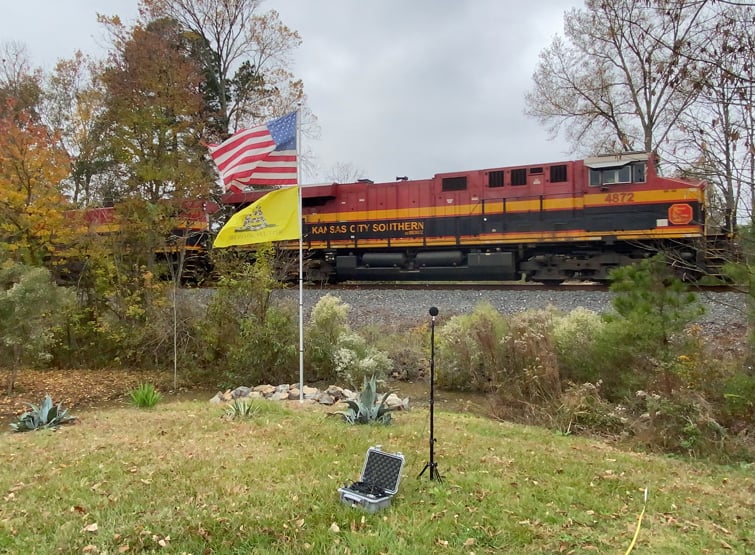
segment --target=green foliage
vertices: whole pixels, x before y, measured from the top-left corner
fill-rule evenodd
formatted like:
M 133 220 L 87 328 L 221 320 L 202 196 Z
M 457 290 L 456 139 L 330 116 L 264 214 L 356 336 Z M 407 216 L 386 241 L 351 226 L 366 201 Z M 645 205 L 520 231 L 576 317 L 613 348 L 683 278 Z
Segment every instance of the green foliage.
M 196 338 L 194 349 L 197 363 L 219 383 L 234 385 L 241 383 L 289 382 L 293 377 L 297 369 L 298 331 L 294 311 L 285 306 L 274 306 L 271 300 L 272 290 L 283 286 L 274 277 L 274 263 L 275 253 L 270 245 L 260 245 L 252 265 L 230 251 L 216 255 L 221 278 L 208 307 L 205 319 L 195 321 L 194 334 Z
M 492 388 L 490 381 L 492 374 L 497 371 L 504 358 L 504 348 L 501 342 L 509 328 L 502 315 L 488 303 L 477 304 L 472 314 L 455 316 L 437 330 L 437 357 L 436 377 L 438 385 L 443 388 L 462 391 L 469 390 L 488 391 Z
M 345 422 L 352 424 L 389 424 L 391 421 L 391 408 L 385 406 L 385 402 L 391 392 L 386 392 L 383 396 L 381 401 L 378 403 L 377 383 L 374 375 L 369 380 L 365 377 L 363 387 L 361 391 L 355 399 L 349 399 L 345 401 L 348 406 L 347 410 L 334 413 L 342 416 Z
M 281 383 L 288 383 L 294 379 L 298 365 L 298 331 L 294 313 L 286 308 L 272 307 L 267 310 L 264 320 L 259 321 L 256 315 L 249 315 L 240 321 L 240 332 L 237 343 L 228 347 L 226 379 L 234 380 L 236 384 Z
M 259 405 L 249 400 L 241 399 L 234 399 L 233 402 L 226 407 L 224 413 L 224 417 L 228 420 L 239 420 L 250 419 L 256 416 L 260 412 Z
M 723 402 L 722 411 L 732 426 L 740 430 L 746 429 L 755 422 L 755 374 L 750 370 L 743 369 L 727 377 L 721 387 Z
M 599 357 L 596 351 L 596 339 L 605 323 L 597 312 L 579 307 L 566 314 L 554 314 L 553 320 L 552 339 L 557 353 L 560 376 L 562 380 L 578 383 L 597 381 L 596 365 Z
M 352 332 L 340 336 L 334 355 L 334 359 L 336 375 L 342 382 L 353 386 L 361 381 L 365 381 L 371 375 L 383 380 L 392 366 L 392 362 L 387 355 L 369 344 L 366 339 L 357 333 Z
M 130 398 L 133 405 L 140 408 L 152 408 L 161 400 L 162 394 L 157 390 L 153 384 L 147 383 L 143 383 L 129 393 Z
M 30 267 L 18 264 L 4 264 L 0 269 L 0 362 L 10 370 L 7 385 L 7 392 L 12 393 L 18 368 L 23 364 L 35 365 L 47 363 L 53 357 L 51 353 L 56 340 L 55 331 L 61 322 L 65 307 L 73 301 L 69 291 L 54 284 L 47 269 L 39 267 Z
M 638 377 L 645 384 L 611 383 L 617 388 L 640 385 L 647 388 L 658 385 L 670 396 L 675 384 L 674 374 L 670 370 L 678 352 L 679 337 L 684 328 L 703 313 L 704 309 L 693 292 L 688 291 L 683 283 L 672 274 L 662 254 L 636 264 L 614 270 L 611 275 L 612 279 L 611 291 L 615 294 L 613 301 L 615 313 L 606 315 L 607 324 L 602 344 L 607 362 L 615 364 L 618 355 L 626 355 L 623 367 L 627 367 L 626 360 L 633 360 L 637 365 L 628 365 L 640 373 Z M 608 378 L 609 368 L 605 368 L 603 377 Z
M 384 379 L 392 366 L 392 362 L 386 354 L 374 346 L 364 336 L 352 331 L 348 323 L 349 304 L 343 303 L 338 297 L 328 294 L 321 298 L 313 308 L 305 334 L 305 360 L 308 372 L 316 380 L 338 380 L 353 387 L 374 374 L 379 379 Z
M 68 414 L 68 410 L 62 408 L 62 404 L 54 405 L 51 397 L 47 394 L 39 406 L 27 402 L 30 410 L 22 414 L 15 423 L 9 424 L 14 432 L 23 432 L 36 430 L 44 428 L 56 428 L 63 424 L 70 423 L 76 418 Z
M 336 365 L 336 355 L 341 337 L 350 332 L 348 321 L 349 306 L 334 295 L 326 294 L 312 308 L 310 317 L 305 334 L 305 362 L 308 373 L 315 380 L 331 380 L 337 376 Z

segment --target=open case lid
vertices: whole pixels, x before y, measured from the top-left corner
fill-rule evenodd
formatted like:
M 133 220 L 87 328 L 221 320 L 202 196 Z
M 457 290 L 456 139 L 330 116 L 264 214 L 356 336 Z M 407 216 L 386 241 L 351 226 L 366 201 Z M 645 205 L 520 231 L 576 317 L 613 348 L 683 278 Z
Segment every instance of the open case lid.
M 383 452 L 380 446 L 375 446 L 368 449 L 363 470 L 362 469 L 361 481 L 381 488 L 391 495 L 397 493 L 405 458 L 401 453 L 391 453 Z

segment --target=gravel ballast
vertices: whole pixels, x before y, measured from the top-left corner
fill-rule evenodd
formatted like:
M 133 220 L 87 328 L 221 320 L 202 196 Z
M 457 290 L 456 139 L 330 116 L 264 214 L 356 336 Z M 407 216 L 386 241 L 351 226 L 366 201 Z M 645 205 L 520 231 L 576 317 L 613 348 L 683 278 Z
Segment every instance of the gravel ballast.
M 439 311 L 437 322 L 454 315 L 469 313 L 480 303 L 487 302 L 502 313 L 509 314 L 552 306 L 568 312 L 580 306 L 599 313 L 610 311 L 613 294 L 607 291 L 595 291 L 563 287 L 557 290 L 532 288 L 480 289 L 408 289 L 394 288 L 304 289 L 303 294 L 303 309 L 306 322 L 313 306 L 323 296 L 330 293 L 349 305 L 349 317 L 352 327 L 370 324 L 415 324 L 430 318 L 428 311 L 434 305 Z M 706 308 L 706 312 L 699 322 L 709 331 L 742 325 L 746 320 L 745 308 L 747 297 L 742 293 L 703 291 L 697 295 Z M 276 296 L 298 305 L 299 291 L 295 288 L 276 292 Z

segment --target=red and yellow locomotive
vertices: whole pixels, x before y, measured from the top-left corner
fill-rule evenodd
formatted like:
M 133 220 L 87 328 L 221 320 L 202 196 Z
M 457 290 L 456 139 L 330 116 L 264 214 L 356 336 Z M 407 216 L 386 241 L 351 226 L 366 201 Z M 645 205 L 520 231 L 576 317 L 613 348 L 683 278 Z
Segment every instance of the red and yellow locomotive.
M 306 186 L 302 187 L 303 243 L 307 255 L 306 278 L 321 280 L 511 280 L 523 278 L 536 281 L 559 282 L 571 279 L 606 280 L 610 269 L 629 264 L 662 250 L 672 252 L 685 268 L 704 273 L 711 262 L 706 259 L 705 183 L 657 175 L 655 157 L 648 153 L 627 153 L 573 161 L 438 174 L 429 179 L 374 183 L 365 179 L 355 183 Z M 258 199 L 264 191 L 228 194 L 223 202 L 243 206 Z M 298 243 L 286 243 L 283 248 L 298 248 Z

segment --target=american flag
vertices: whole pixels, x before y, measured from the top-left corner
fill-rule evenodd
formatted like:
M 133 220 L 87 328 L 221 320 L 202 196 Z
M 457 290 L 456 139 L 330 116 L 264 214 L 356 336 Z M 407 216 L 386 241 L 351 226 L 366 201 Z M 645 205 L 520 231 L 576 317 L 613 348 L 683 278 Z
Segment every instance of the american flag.
M 282 117 L 252 128 L 240 130 L 221 144 L 209 145 L 209 150 L 224 183 L 226 192 L 242 192 L 245 186 L 262 185 L 297 185 L 297 167 L 296 122 L 297 112 L 292 112 Z

